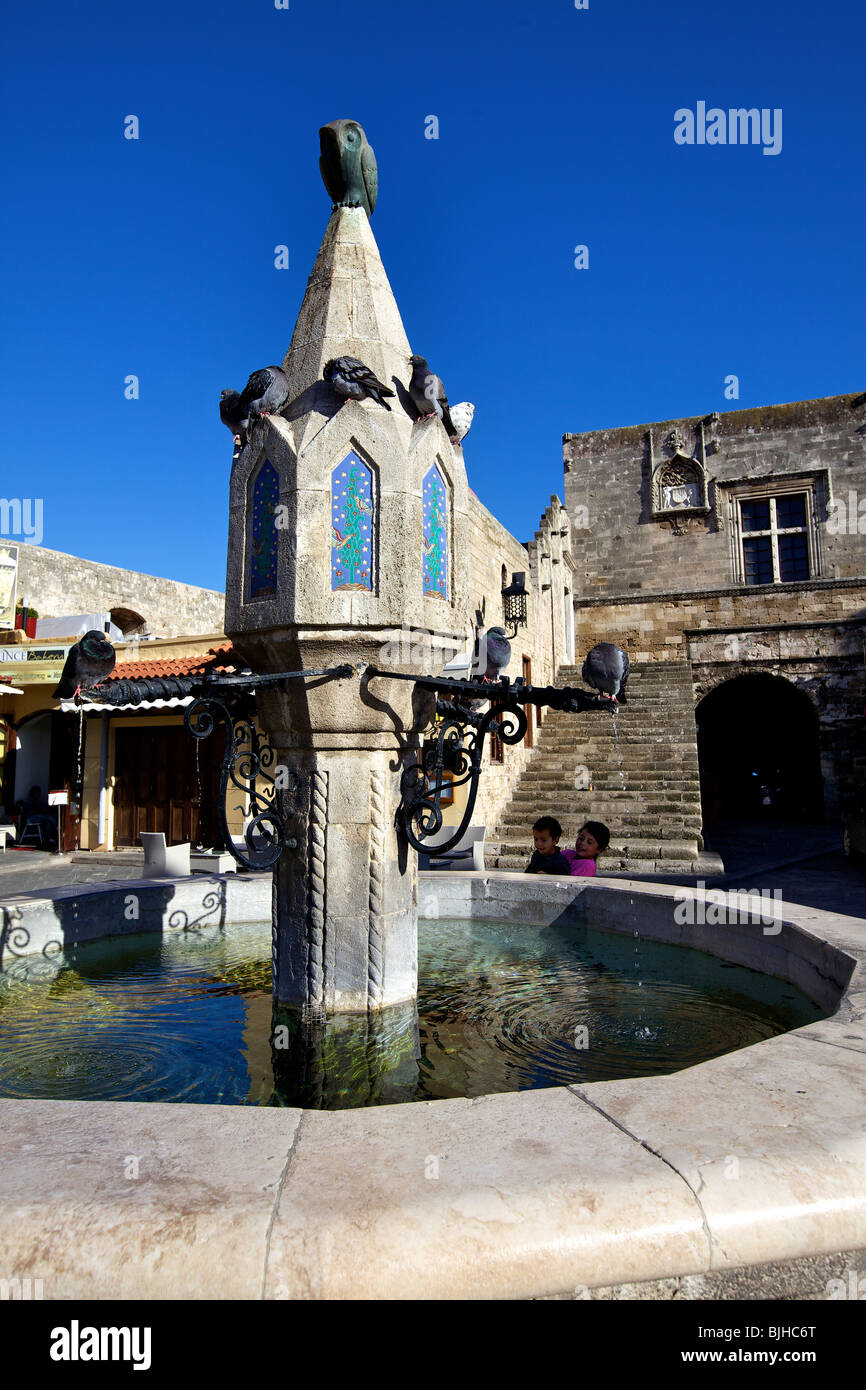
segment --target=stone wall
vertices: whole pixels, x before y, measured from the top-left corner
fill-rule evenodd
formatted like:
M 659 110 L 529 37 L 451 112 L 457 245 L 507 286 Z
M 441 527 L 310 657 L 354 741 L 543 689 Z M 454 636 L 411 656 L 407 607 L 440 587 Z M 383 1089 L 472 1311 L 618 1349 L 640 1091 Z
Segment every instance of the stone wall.
M 511 584 L 512 574 L 523 571 L 528 592 L 528 622 L 511 641 L 512 660 L 505 674 L 512 678 L 523 675 L 522 657 L 531 659 L 532 684 L 543 685 L 554 682 L 558 665 L 567 659 L 567 635 L 565 629 L 565 593 L 572 594 L 572 562 L 569 545 L 570 526 L 559 498 L 553 495 L 533 539 L 525 546 L 516 540 L 474 495 L 470 492 L 470 603 L 473 611 L 485 601 L 484 629 L 503 624 L 502 588 L 504 566 L 506 584 Z M 524 744 L 504 745 L 503 763 L 490 762 L 489 742 L 472 822 L 492 827 L 497 821 L 530 755 Z M 459 793 L 455 805 L 446 812 L 446 823 L 459 821 L 465 800 Z
M 159 637 L 223 631 L 225 595 L 219 592 L 84 559 L 37 546 L 22 544 L 19 551 L 18 594 L 44 618 L 80 613 L 115 611 L 114 620 L 126 634 L 135 631 L 137 615 L 145 622 L 141 631 Z
M 812 575 L 825 579 L 863 577 L 866 522 L 866 394 L 843 396 L 564 436 L 565 502 L 570 518 L 579 592 L 583 597 L 644 594 L 724 588 L 738 582 L 733 500 L 738 486 L 802 481 L 813 493 Z M 682 516 L 661 515 L 654 484 L 658 469 L 675 458 L 691 462 L 695 476 L 706 474 L 706 511 Z
M 812 581 L 794 584 L 669 593 L 637 598 L 598 600 L 577 598 L 575 609 L 578 650 L 584 653 L 598 641 L 613 641 L 625 648 L 632 660 L 683 660 L 688 656 L 686 632 L 693 629 L 710 628 L 734 632 L 769 625 L 826 622 L 855 617 L 866 612 L 866 579 L 842 581 Z

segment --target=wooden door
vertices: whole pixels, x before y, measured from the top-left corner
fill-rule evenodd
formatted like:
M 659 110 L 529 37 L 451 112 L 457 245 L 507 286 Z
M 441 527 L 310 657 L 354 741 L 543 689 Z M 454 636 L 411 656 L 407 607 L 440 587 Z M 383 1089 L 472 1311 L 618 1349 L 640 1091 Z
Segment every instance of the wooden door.
M 197 774 L 195 741 L 183 725 L 178 726 L 120 727 L 116 731 L 114 804 L 115 806 L 115 846 L 139 846 L 141 831 L 165 833 L 167 845 L 188 842 L 194 845 L 199 837 L 199 816 L 201 805 L 199 783 L 210 792 L 212 780 L 213 755 L 209 749 L 200 749 L 200 768 Z
M 527 718 L 527 726 L 523 741 L 526 748 L 534 747 L 533 728 L 534 707 L 528 703 L 523 707 Z M 526 656 L 522 656 L 522 673 L 525 684 L 532 684 L 532 674 L 531 659 Z

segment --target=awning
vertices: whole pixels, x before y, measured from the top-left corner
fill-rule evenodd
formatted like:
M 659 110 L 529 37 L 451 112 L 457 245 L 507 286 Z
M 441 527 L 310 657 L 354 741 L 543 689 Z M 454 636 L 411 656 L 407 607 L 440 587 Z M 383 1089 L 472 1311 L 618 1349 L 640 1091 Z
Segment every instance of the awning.
M 188 695 L 183 697 L 157 698 L 150 700 L 143 700 L 135 705 L 131 703 L 116 705 L 86 701 L 77 703 L 73 700 L 61 700 L 61 712 L 106 713 L 110 714 L 125 711 L 137 712 L 156 709 L 177 708 L 190 705 L 195 697 Z

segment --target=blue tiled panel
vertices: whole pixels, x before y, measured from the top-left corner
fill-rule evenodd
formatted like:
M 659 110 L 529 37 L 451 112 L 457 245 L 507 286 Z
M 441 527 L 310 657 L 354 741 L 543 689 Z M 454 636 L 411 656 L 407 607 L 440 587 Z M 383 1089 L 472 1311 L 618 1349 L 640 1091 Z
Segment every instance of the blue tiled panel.
M 437 465 L 433 465 L 424 477 L 422 498 L 423 593 L 425 597 L 447 598 L 448 509 L 447 500 L 447 487 Z
M 331 480 L 332 511 L 331 516 L 331 590 L 373 591 L 375 524 L 372 471 L 355 452 L 351 451 L 332 471 Z
M 253 484 L 251 528 L 251 545 L 249 558 L 248 589 L 250 599 L 275 596 L 277 591 L 278 556 L 277 533 L 275 514 L 278 503 L 279 485 L 277 472 L 269 460 L 264 459 Z

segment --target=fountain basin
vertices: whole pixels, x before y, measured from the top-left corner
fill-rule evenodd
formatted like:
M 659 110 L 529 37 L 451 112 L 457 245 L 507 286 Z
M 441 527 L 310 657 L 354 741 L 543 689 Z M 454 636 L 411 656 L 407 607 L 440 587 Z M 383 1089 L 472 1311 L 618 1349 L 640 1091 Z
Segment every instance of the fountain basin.
M 861 920 L 786 904 L 777 934 L 715 927 L 714 947 L 760 969 L 772 954 L 777 973 L 836 1013 L 803 1028 L 667 1076 L 562 1087 L 521 1093 L 342 1111 L 58 1101 L 0 1101 L 4 1193 L 0 1207 L 0 1251 L 10 1276 L 43 1278 L 46 1297 L 442 1298 L 523 1297 L 790 1258 L 866 1244 L 866 1145 L 862 1123 L 866 1093 L 866 993 L 861 982 L 866 936 Z M 502 914 L 502 902 L 537 922 L 591 910 L 594 921 L 639 910 L 643 933 L 673 940 L 676 889 L 658 884 L 548 881 L 503 874 L 422 876 L 422 907 L 435 901 L 443 915 Z M 148 883 L 112 891 L 172 891 L 164 907 L 202 913 L 202 887 Z M 65 899 L 65 921 L 79 924 L 92 893 L 79 888 L 77 914 Z M 20 904 L 19 926 L 36 925 L 29 905 Z M 243 913 L 241 879 L 232 910 Z M 227 908 L 219 893 L 214 919 Z

